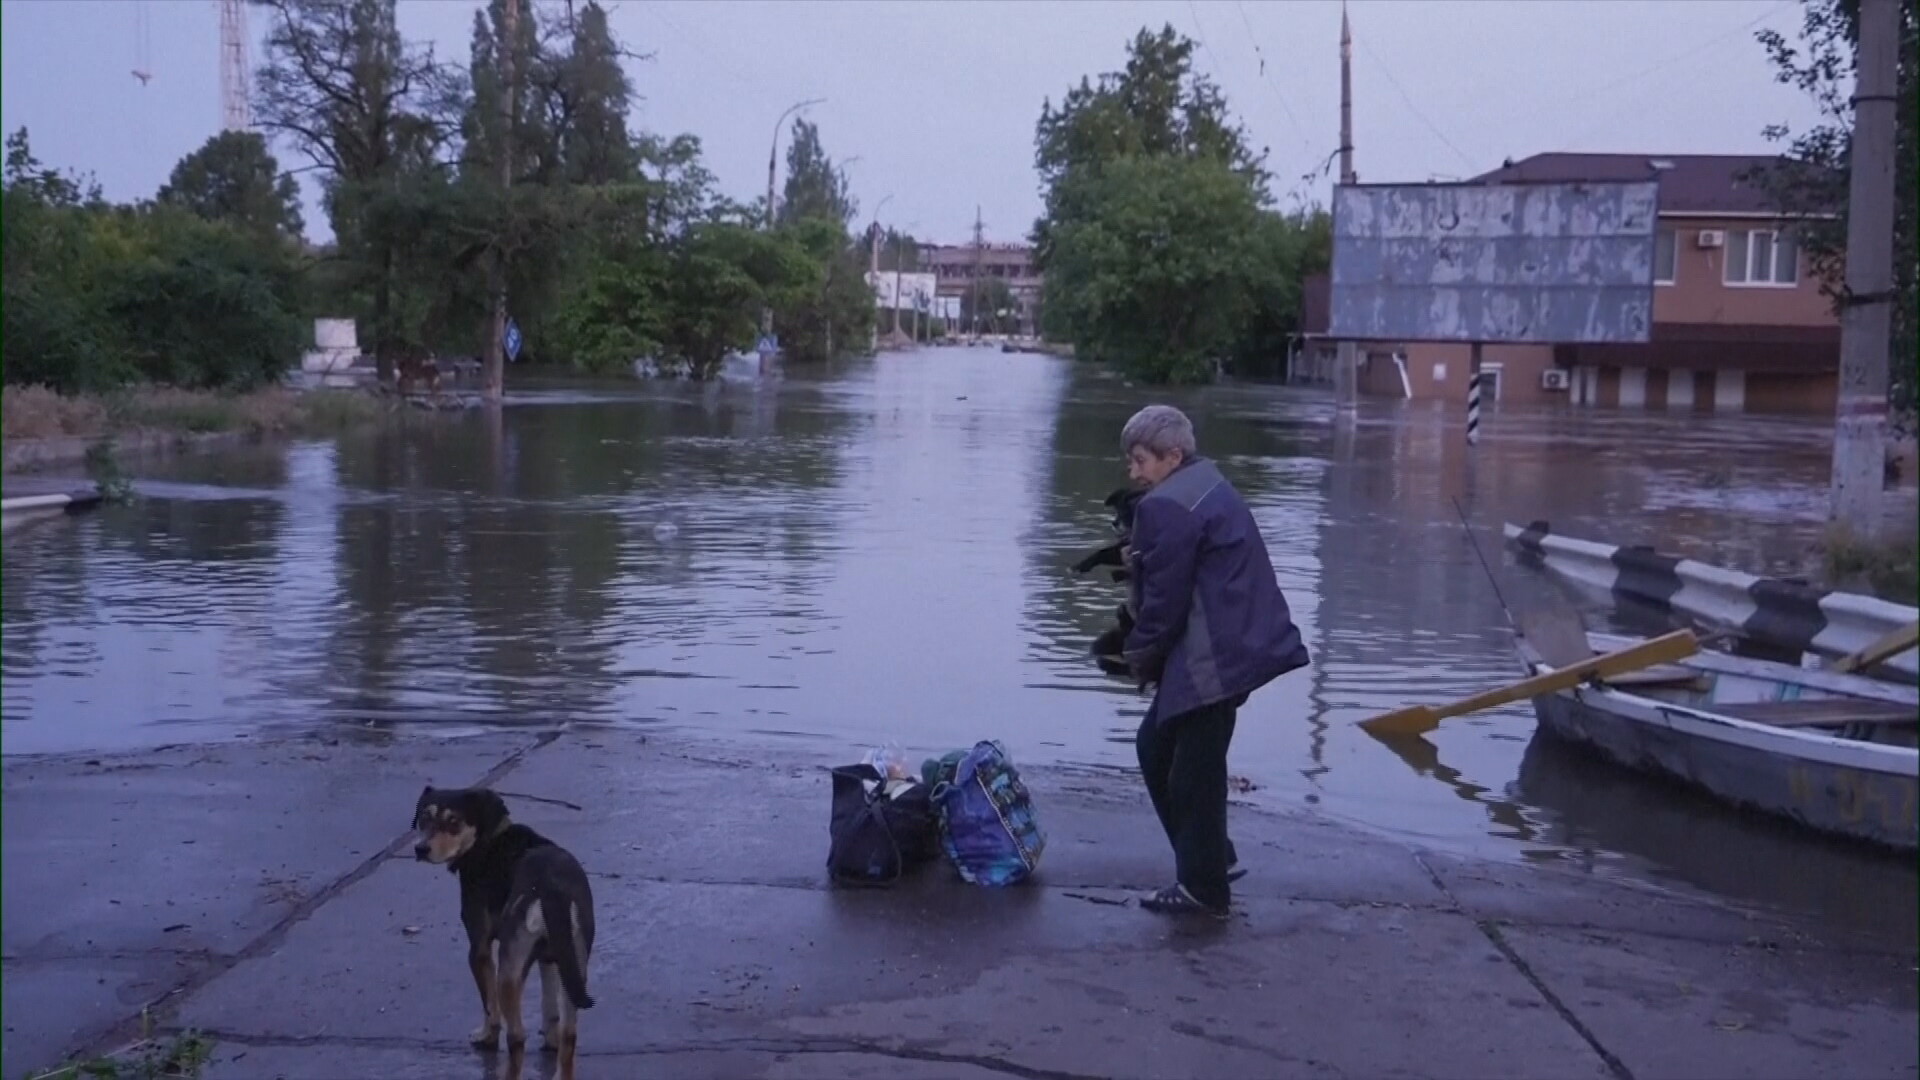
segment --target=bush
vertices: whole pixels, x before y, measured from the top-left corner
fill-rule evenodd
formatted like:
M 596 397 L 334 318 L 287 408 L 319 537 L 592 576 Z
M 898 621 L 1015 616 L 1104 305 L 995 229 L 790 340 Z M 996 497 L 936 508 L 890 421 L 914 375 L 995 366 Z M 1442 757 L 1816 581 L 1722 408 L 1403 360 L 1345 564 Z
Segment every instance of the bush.
M 0 397 L 0 437 L 7 439 L 39 439 L 93 435 L 106 430 L 110 411 L 100 399 L 62 395 L 43 385 L 9 386 Z
M 0 333 L 5 349 L 4 382 L 13 385 L 38 385 L 64 392 L 101 392 L 143 381 L 209 388 L 246 388 L 276 379 L 296 358 L 304 335 L 294 300 L 294 243 L 282 236 L 200 218 L 170 206 L 117 207 L 80 194 L 79 185 L 37 166 L 19 135 L 9 140 L 0 252 L 4 296 L 0 296 Z
M 193 434 L 240 432 L 255 434 L 318 434 L 337 431 L 381 416 L 388 407 L 381 399 L 357 390 L 294 391 L 278 386 L 242 393 L 150 386 L 115 391 L 108 394 L 64 395 L 43 386 L 8 386 L 0 397 L 0 419 L 7 440 L 65 437 L 96 438 L 122 432 L 157 431 Z
M 1920 595 L 1920 537 L 1912 536 L 1897 539 L 1877 540 L 1859 536 L 1839 525 L 1830 529 L 1823 546 L 1825 577 L 1832 588 L 1851 591 L 1866 591 L 1883 600 L 1913 606 Z
M 230 226 L 200 221 L 171 211 L 154 215 L 155 240 L 153 256 L 116 274 L 107 306 L 108 317 L 118 326 L 135 371 L 145 381 L 197 388 L 248 388 L 278 379 L 297 358 L 303 336 L 303 324 L 285 300 L 289 275 L 275 243 L 247 237 Z

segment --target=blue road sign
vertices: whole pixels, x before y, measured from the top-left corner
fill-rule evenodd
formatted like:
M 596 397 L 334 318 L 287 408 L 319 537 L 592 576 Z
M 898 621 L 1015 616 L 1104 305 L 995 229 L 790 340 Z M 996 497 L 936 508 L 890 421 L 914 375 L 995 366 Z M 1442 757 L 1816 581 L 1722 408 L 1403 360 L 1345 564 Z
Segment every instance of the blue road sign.
M 510 318 L 507 323 L 504 338 L 504 346 L 507 357 L 510 362 L 517 361 L 522 347 L 522 336 L 516 322 Z

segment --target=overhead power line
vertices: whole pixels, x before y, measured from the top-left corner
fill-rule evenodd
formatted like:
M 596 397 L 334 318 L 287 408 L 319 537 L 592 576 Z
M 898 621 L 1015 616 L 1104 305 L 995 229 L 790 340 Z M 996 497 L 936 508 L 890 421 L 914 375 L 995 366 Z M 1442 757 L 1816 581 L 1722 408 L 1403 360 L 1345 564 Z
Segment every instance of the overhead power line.
M 1391 66 L 1382 60 L 1371 48 L 1367 38 L 1363 35 L 1354 35 L 1360 47 L 1380 69 L 1409 112 L 1433 133 L 1435 137 L 1456 155 L 1471 171 L 1478 168 L 1477 164 L 1463 151 L 1418 107 L 1394 74 Z

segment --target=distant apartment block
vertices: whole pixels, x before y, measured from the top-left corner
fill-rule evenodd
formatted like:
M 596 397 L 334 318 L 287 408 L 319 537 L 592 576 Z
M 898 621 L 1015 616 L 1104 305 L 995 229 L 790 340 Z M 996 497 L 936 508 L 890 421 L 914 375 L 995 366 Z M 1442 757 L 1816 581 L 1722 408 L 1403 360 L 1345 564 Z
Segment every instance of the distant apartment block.
M 970 292 L 976 277 L 1003 280 L 1020 309 L 1022 322 L 1031 328 L 1038 308 L 1042 279 L 1033 266 L 1031 245 L 1009 243 L 1005 244 L 961 245 L 928 246 L 920 248 L 920 268 L 935 274 L 937 295 L 944 297 L 962 297 Z
M 1489 345 L 1483 349 L 1483 394 L 1496 401 L 1523 403 L 1563 400 L 1579 406 L 1644 410 L 1829 413 L 1836 401 L 1839 342 L 1838 319 L 1794 240 L 1791 228 L 1747 175 L 1776 161 L 1764 156 L 1541 154 L 1474 178 L 1483 183 L 1657 180 L 1660 186 L 1652 340 L 1634 345 Z M 1465 345 L 1409 343 L 1397 347 L 1363 344 L 1361 392 L 1395 397 L 1465 399 L 1470 349 Z M 1290 369 L 1298 381 L 1330 380 L 1335 342 L 1328 338 L 1328 291 L 1324 276 L 1305 282 L 1302 338 Z

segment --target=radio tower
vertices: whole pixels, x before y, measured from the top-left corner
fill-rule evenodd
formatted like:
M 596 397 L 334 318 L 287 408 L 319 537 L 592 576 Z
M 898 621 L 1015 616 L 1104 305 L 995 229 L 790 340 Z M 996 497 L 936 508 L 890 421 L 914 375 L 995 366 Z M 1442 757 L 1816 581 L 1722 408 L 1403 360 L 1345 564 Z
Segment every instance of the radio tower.
M 221 83 L 223 128 L 227 131 L 247 131 L 253 126 L 248 96 L 249 66 L 243 0 L 217 0 L 220 10 L 221 48 Z

